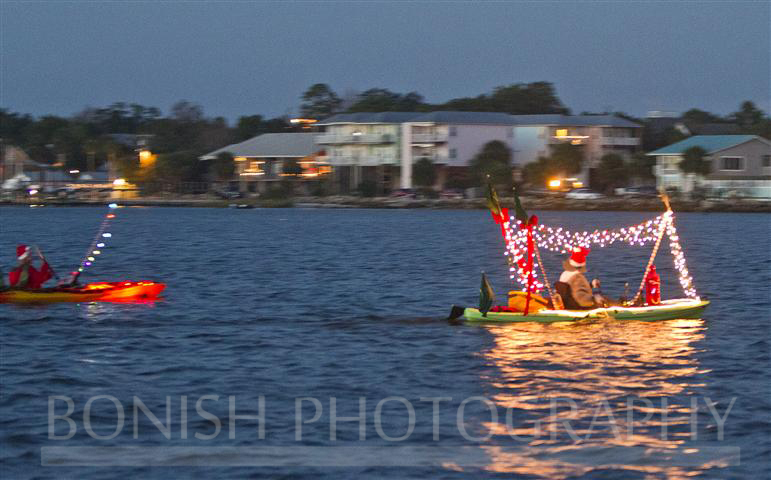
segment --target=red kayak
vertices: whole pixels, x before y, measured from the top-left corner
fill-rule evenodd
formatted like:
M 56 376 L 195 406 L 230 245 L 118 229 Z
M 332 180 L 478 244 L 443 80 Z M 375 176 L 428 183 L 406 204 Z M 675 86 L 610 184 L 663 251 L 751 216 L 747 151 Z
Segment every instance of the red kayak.
M 91 283 L 76 287 L 57 287 L 35 290 L 12 289 L 0 290 L 0 303 L 29 304 L 38 304 L 68 302 L 127 302 L 156 300 L 165 288 L 165 284 L 147 281 L 131 282 L 105 282 Z

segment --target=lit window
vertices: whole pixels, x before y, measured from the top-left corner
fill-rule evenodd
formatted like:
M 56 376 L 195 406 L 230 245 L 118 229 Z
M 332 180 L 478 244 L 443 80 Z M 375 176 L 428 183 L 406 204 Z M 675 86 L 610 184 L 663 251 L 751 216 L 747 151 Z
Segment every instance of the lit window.
M 721 157 L 721 169 L 724 170 L 735 170 L 733 171 L 743 170 L 743 157 Z
M 568 129 L 557 129 L 555 135 L 557 137 L 567 137 L 568 135 Z

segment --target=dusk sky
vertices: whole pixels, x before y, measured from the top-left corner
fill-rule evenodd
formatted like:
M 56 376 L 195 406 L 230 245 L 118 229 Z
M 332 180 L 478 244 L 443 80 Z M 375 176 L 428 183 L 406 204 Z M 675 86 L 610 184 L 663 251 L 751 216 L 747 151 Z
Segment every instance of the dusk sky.
M 752 100 L 765 110 L 769 110 L 771 23 L 769 2 L 498 2 L 494 3 L 312 2 L 1 2 L 1 107 L 25 113 L 71 115 L 88 106 L 104 106 L 120 100 L 161 107 L 165 113 L 176 100 L 185 99 L 201 104 L 208 116 L 222 115 L 230 119 L 255 114 L 274 116 L 296 112 L 302 92 L 314 82 L 329 83 L 339 94 L 381 86 L 397 92 L 418 91 L 431 103 L 488 92 L 498 85 L 545 80 L 555 83 L 560 98 L 573 112 L 615 110 L 643 116 L 647 110 L 681 111 L 696 107 L 723 114 L 735 111 L 742 100 Z

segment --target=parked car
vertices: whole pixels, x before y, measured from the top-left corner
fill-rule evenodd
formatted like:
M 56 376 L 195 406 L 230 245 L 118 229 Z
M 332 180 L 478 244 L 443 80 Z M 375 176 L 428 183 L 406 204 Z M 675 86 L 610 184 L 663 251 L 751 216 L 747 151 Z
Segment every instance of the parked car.
M 416 195 L 415 190 L 406 188 L 401 188 L 403 189 L 398 189 L 393 191 L 389 196 L 392 198 L 404 198 L 415 199 Z
M 591 200 L 605 198 L 605 196 L 600 193 L 594 191 L 587 188 L 578 188 L 580 189 L 575 189 L 569 192 L 565 195 L 565 198 L 572 199 L 578 199 Z
M 225 200 L 231 199 L 242 198 L 243 195 L 239 192 L 235 191 L 226 191 L 214 189 L 211 191 L 218 197 L 222 199 L 227 199 Z
M 462 199 L 465 197 L 463 191 L 455 189 L 447 189 L 449 190 L 445 190 L 440 193 L 440 198 L 445 199 Z
M 658 196 L 658 192 L 655 186 L 642 186 L 640 187 L 632 187 L 621 189 L 617 189 L 617 194 L 627 197 L 638 198 L 650 198 Z

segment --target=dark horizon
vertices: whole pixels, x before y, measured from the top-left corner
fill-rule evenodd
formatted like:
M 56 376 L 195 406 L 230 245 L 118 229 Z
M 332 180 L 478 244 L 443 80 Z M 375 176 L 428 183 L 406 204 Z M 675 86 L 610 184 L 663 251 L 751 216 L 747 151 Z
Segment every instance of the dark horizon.
M 695 107 L 722 115 L 738 110 L 741 101 L 749 100 L 765 111 L 769 111 L 769 26 L 771 7 L 767 2 L 711 2 L 610 4 L 606 3 L 525 4 L 391 3 L 162 3 L 125 2 L 113 4 L 4 2 L 0 6 L 1 47 L 0 104 L 9 110 L 39 116 L 47 114 L 70 116 L 88 107 L 103 107 L 119 101 L 158 107 L 166 114 L 173 103 L 183 99 L 200 104 L 207 116 L 222 116 L 231 121 L 240 116 L 258 114 L 271 117 L 297 112 L 302 93 L 313 83 L 328 83 L 339 95 L 379 87 L 402 93 L 416 91 L 432 104 L 491 92 L 495 86 L 538 81 L 552 82 L 560 99 L 573 113 L 619 111 L 640 117 L 652 109 L 679 112 Z

